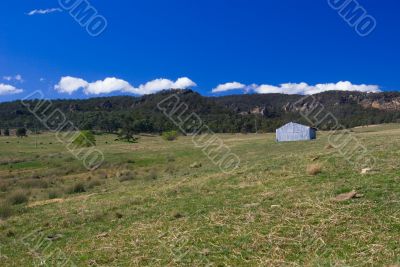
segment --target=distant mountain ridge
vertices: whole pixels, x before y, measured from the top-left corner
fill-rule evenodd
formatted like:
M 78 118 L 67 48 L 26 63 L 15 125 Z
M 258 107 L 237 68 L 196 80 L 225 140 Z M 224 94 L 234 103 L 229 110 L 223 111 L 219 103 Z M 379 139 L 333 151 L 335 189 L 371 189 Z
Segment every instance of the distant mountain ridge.
M 148 126 L 142 131 L 151 132 L 160 132 L 177 128 L 157 107 L 158 103 L 170 95 L 177 94 L 182 102 L 187 104 L 190 112 L 196 112 L 210 128 L 216 132 L 238 132 L 273 131 L 278 127 L 289 121 L 294 121 L 307 124 L 306 120 L 300 115 L 300 109 L 306 110 L 311 108 L 312 97 L 304 99 L 303 95 L 261 94 L 235 95 L 216 97 L 205 97 L 191 90 L 170 90 L 140 97 L 126 96 L 120 96 L 93 98 L 84 100 L 53 100 L 51 109 L 59 109 L 65 113 L 68 119 L 74 123 L 78 128 L 116 132 L 127 120 L 144 122 Z M 352 127 L 364 125 L 396 122 L 400 122 L 400 93 L 396 92 L 369 93 L 355 92 L 330 91 L 314 95 L 312 96 L 338 119 L 340 123 L 346 127 Z M 18 100 L 14 102 L 0 103 L 0 129 L 21 127 L 34 128 L 43 128 L 31 113 Z M 322 125 L 321 127 L 329 128 L 329 125 Z M 31 100 L 32 105 L 38 100 Z

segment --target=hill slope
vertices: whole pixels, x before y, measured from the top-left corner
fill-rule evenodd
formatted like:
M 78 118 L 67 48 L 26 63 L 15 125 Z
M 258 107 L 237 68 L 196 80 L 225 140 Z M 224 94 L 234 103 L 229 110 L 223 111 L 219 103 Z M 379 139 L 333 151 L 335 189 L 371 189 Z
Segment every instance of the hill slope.
M 94 129 L 113 132 L 118 130 L 128 117 L 133 121 L 146 121 L 146 125 L 151 125 L 143 131 L 158 132 L 177 128 L 162 113 L 157 107 L 158 102 L 173 94 L 178 94 L 181 101 L 187 104 L 190 112 L 195 112 L 205 121 L 210 128 L 216 132 L 240 132 L 273 131 L 282 124 L 291 121 L 306 122 L 299 113 L 299 106 L 295 104 L 305 96 L 297 95 L 269 94 L 245 95 L 236 95 L 220 97 L 205 97 L 190 90 L 171 90 L 141 97 L 122 96 L 114 97 L 94 98 L 86 100 L 53 100 L 51 109 L 60 109 L 65 113 L 68 119 L 81 129 Z M 380 93 L 340 92 L 335 91 L 313 95 L 328 111 L 333 113 L 342 125 L 349 127 L 371 124 L 398 122 L 400 118 L 400 94 L 391 92 Z M 27 127 L 31 129 L 43 127 L 34 117 L 19 101 L 6 103 L 0 103 L 0 128 Z M 313 99 L 309 98 L 303 104 L 304 109 L 310 108 Z
M 97 138 L 98 149 L 105 152 L 106 163 L 97 171 L 89 172 L 60 143 L 56 142 L 53 134 L 38 135 L 39 148 L 35 148 L 35 138 L 0 137 L 0 174 L 1 180 L 0 203 L 19 192 L 29 197 L 28 203 L 15 205 L 6 214 L 7 206 L 0 206 L 1 215 L 9 216 L 0 222 L 0 255 L 2 266 L 31 266 L 46 260 L 47 266 L 58 266 L 66 259 L 78 266 L 370 266 L 393 266 L 400 262 L 400 204 L 399 199 L 400 189 L 398 152 L 400 148 L 398 124 L 354 129 L 354 136 L 363 143 L 377 160 L 376 170 L 363 176 L 334 149 L 327 149 L 328 135 L 323 131 L 314 142 L 275 143 L 274 134 L 218 134 L 224 143 L 247 164 L 230 174 L 225 174 L 204 155 L 200 149 L 194 147 L 191 137 L 180 137 L 176 142 L 168 142 L 159 137 L 142 137 L 137 145 L 116 141 L 113 135 L 102 135 Z M 355 189 L 362 197 L 338 203 L 331 200 L 338 195 Z M 305 171 L 310 164 L 317 164 L 323 168 L 320 174 L 310 175 Z M 190 167 L 195 162 L 198 168 Z

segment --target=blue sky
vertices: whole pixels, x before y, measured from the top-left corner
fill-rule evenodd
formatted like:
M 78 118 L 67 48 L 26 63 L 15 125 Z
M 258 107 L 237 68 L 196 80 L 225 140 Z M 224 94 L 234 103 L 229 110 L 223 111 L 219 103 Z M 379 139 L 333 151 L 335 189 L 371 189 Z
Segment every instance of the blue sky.
M 361 36 L 329 5 L 327 0 L 204 0 L 200 1 L 176 0 L 123 0 L 117 1 L 89 0 L 90 4 L 107 20 L 108 26 L 101 35 L 94 37 L 54 0 L 2 0 L 0 4 L 0 95 L 0 102 L 23 98 L 35 90 L 42 90 L 47 98 L 83 98 L 119 94 L 137 95 L 155 92 L 170 86 L 190 87 L 204 95 L 217 95 L 254 92 L 310 93 L 333 89 L 375 91 L 392 91 L 400 89 L 400 26 L 398 13 L 400 2 L 395 0 L 380 1 L 370 0 L 357 1 L 377 23 L 376 29 L 366 37 Z

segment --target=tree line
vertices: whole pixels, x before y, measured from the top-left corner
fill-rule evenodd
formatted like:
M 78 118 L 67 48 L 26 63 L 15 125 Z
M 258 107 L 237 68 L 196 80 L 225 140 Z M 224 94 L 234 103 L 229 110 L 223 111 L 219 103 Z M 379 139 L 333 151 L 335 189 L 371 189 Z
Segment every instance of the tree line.
M 98 131 L 108 133 L 123 134 L 129 141 L 134 141 L 133 136 L 138 133 L 145 133 L 160 134 L 167 131 L 179 131 L 178 127 L 157 108 L 158 103 L 172 94 L 177 94 L 182 102 L 186 104 L 190 112 L 196 113 L 211 130 L 217 133 L 241 133 L 272 132 L 284 124 L 291 121 L 308 124 L 308 122 L 293 105 L 304 96 L 275 94 L 261 95 L 238 95 L 222 97 L 205 97 L 190 90 L 171 90 L 141 97 L 122 96 L 98 98 L 83 100 L 53 100 L 51 109 L 60 110 L 64 113 L 68 121 L 72 122 L 80 130 Z M 360 103 L 364 101 L 379 101 L 385 104 L 400 97 L 399 93 L 389 93 L 371 94 L 352 92 L 327 92 L 315 96 L 324 106 L 327 112 L 331 112 L 338 120 L 340 124 L 346 127 L 395 122 L 400 122 L 400 110 L 383 110 L 363 107 Z M 4 103 L 0 103 L 0 128 L 5 136 L 11 129 L 24 128 L 30 131 L 46 131 L 45 126 L 18 101 Z M 319 125 L 322 130 L 329 129 L 331 125 Z M 32 100 L 30 104 L 35 105 L 36 100 Z

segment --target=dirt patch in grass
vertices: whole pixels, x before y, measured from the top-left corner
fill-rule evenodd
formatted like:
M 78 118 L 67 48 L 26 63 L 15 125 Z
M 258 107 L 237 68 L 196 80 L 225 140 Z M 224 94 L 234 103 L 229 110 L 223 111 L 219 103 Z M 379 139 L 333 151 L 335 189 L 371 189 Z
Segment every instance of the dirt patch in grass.
M 325 145 L 325 149 L 328 150 L 332 149 L 335 147 L 330 144 L 329 143 L 326 147 Z
M 342 202 L 347 201 L 351 199 L 357 198 L 361 198 L 365 195 L 357 193 L 354 189 L 353 191 L 346 193 L 341 194 L 332 199 L 334 200 L 332 201 L 338 202 Z
M 43 206 L 56 203 L 62 203 L 70 201 L 78 201 L 76 200 L 82 201 L 87 199 L 98 194 L 94 193 L 93 194 L 85 195 L 78 196 L 65 199 L 59 198 L 46 200 L 33 202 L 28 204 L 27 207 L 31 208 L 41 206 Z
M 66 200 L 64 199 L 50 199 L 52 200 L 47 200 L 34 202 L 29 204 L 28 207 L 30 208 L 40 206 L 42 206 L 55 203 L 62 203 Z
M 313 176 L 321 173 L 322 172 L 322 168 L 321 164 L 315 163 L 317 164 L 311 164 L 307 166 L 307 174 L 309 175 L 313 175 Z
M 319 164 L 310 164 L 309 166 L 308 164 L 306 171 L 308 175 L 312 175 L 314 176 L 322 172 L 322 166 Z

